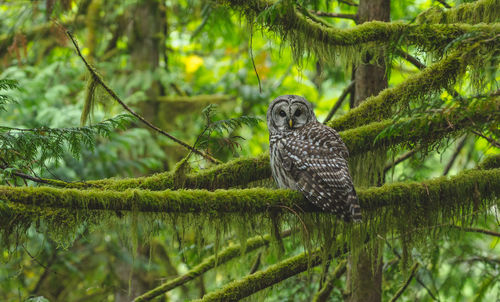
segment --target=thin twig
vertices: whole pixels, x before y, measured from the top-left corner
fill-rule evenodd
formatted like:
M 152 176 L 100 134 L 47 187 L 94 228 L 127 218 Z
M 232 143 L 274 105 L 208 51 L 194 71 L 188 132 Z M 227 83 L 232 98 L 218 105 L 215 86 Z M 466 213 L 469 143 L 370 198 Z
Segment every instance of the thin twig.
M 217 164 L 222 163 L 210 155 L 193 147 L 185 142 L 175 137 L 154 125 L 143 117 L 134 111 L 120 99 L 120 98 L 103 80 L 97 72 L 95 68 L 89 64 L 82 54 L 78 45 L 75 39 L 70 31 L 66 31 L 67 36 L 69 37 L 76 49 L 78 55 L 82 60 L 95 81 L 97 81 L 102 88 L 116 101 L 126 110 L 146 125 L 152 129 L 158 132 L 184 147 L 189 150 L 205 158 L 211 162 Z
M 250 33 L 249 50 L 250 56 L 253 68 L 257 78 L 259 89 L 259 93 L 262 93 L 262 88 L 260 78 L 255 64 L 253 52 L 253 24 L 250 29 Z
M 452 8 L 450 5 L 443 0 L 436 0 L 444 6 L 444 7 L 450 9 L 448 8 Z
M 419 264 L 417 261 L 413 266 L 411 270 L 410 276 L 408 278 L 401 288 L 399 289 L 395 295 L 390 301 L 390 302 L 394 302 L 399 298 L 409 285 L 416 273 L 418 269 L 419 265 Z
M 436 297 L 433 293 L 421 279 L 417 276 L 415 278 L 418 283 L 426 290 L 431 298 L 435 301 L 440 301 L 440 299 Z M 398 251 L 390 244 L 388 240 L 380 235 L 377 235 L 377 238 L 378 237 L 385 241 L 386 244 L 397 258 L 395 262 L 399 261 L 402 258 Z
M 445 168 L 443 172 L 443 176 L 446 176 L 449 172 L 455 161 L 458 156 L 458 155 L 465 145 L 467 139 L 467 135 L 464 135 L 457 145 L 457 146 L 451 158 Z
M 357 8 L 358 4 L 347 0 L 338 0 L 338 2 L 343 3 L 350 6 L 356 6 Z
M 310 13 L 311 13 L 317 16 L 322 17 L 337 18 L 350 19 L 354 21 L 358 20 L 357 19 L 357 15 L 353 14 L 347 14 L 339 13 L 327 12 L 310 10 L 309 9 Z
M 399 55 L 404 59 L 416 67 L 420 70 L 425 69 L 426 67 L 426 65 L 422 63 L 416 58 L 408 53 L 400 49 L 399 49 L 396 51 L 398 55 Z
M 500 148 L 500 143 L 495 140 L 491 138 L 486 136 L 478 131 L 472 130 L 471 132 L 478 136 L 479 136 L 485 139 L 491 144 L 498 148 Z
M 450 225 L 450 227 L 462 230 L 468 232 L 473 232 L 480 233 L 497 237 L 500 237 L 500 233 L 490 230 L 477 228 L 467 227 L 463 227 L 455 225 Z
M 259 269 L 261 262 L 261 260 L 262 252 L 259 252 L 255 261 L 249 273 L 249 274 L 253 274 L 253 273 L 257 272 L 258 268 Z
M 385 174 L 392 168 L 405 160 L 410 158 L 417 152 L 416 149 L 413 149 L 403 154 L 397 158 L 392 162 L 385 165 L 383 172 Z
M 329 121 L 330 121 L 333 116 L 336 112 L 341 106 L 347 95 L 352 92 L 353 87 L 354 89 L 355 81 L 351 81 L 347 87 L 343 90 L 337 101 L 333 107 L 330 111 L 327 116 L 323 122 L 323 124 L 325 124 Z
M 347 261 L 346 260 L 342 260 L 336 267 L 333 272 L 333 273 L 329 275 L 323 287 L 318 291 L 313 299 L 313 302 L 322 302 L 327 301 L 334 287 L 333 283 L 337 280 L 345 273 L 346 269 L 346 265 Z
M 23 179 L 29 180 L 34 182 L 46 184 L 50 183 L 50 182 L 44 179 L 26 174 L 25 173 L 13 171 L 14 172 L 10 172 L 10 174 L 14 175 Z M 2 165 L 0 165 L 0 169 L 4 169 L 3 170 L 8 168 L 8 166 Z

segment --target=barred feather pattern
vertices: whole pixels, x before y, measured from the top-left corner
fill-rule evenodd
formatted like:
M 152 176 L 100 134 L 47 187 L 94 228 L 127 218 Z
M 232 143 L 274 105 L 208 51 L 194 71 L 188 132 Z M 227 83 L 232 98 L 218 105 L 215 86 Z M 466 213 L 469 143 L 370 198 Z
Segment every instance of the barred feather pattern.
M 335 213 L 346 221 L 360 222 L 362 218 L 359 203 L 348 168 L 348 150 L 338 134 L 335 130 L 320 123 L 315 119 L 301 128 L 282 132 L 270 131 L 270 155 L 272 174 L 279 187 L 297 190 L 303 193 L 307 200 L 324 211 Z

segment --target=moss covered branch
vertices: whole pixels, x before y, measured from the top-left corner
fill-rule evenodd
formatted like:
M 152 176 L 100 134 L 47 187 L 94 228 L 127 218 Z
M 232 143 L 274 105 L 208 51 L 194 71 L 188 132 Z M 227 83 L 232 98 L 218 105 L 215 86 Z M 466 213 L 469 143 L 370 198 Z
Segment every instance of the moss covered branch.
M 217 265 L 220 265 L 229 261 L 230 260 L 239 256 L 244 252 L 249 252 L 261 247 L 269 244 L 272 240 L 270 235 L 263 236 L 256 236 L 247 240 L 244 249 L 240 244 L 236 244 L 220 251 L 216 254 L 204 259 L 201 263 L 191 269 L 186 273 L 157 287 L 134 299 L 134 302 L 148 301 L 154 298 L 188 282 L 203 274 Z M 281 234 L 282 238 L 289 236 L 291 233 L 290 229 Z
M 236 281 L 231 282 L 222 288 L 206 295 L 198 301 L 202 302 L 215 301 L 236 301 L 249 296 L 257 292 L 280 282 L 288 278 L 303 272 L 307 270 L 308 268 L 313 267 L 321 263 L 322 259 L 320 251 L 315 251 L 310 254 L 303 253 L 285 260 L 281 262 L 271 266 L 264 270 L 255 273 Z
M 46 187 L 11 187 L 1 186 L 0 191 L 0 199 L 6 202 L 46 208 L 66 208 L 71 209 L 155 212 L 178 213 L 258 213 L 267 212 L 271 209 L 276 210 L 283 205 L 289 207 L 297 206 L 308 212 L 314 212 L 319 210 L 307 203 L 300 193 L 289 190 L 273 190 L 262 188 L 208 191 L 204 190 L 151 191 L 134 189 L 120 192 L 92 189 L 88 190 L 62 189 Z M 478 203 L 480 199 L 491 199 L 497 197 L 500 193 L 500 168 L 489 170 L 471 170 L 463 172 L 453 178 L 438 178 L 422 182 L 405 182 L 389 184 L 379 187 L 358 190 L 360 202 L 363 211 L 373 211 L 382 207 L 399 207 L 403 206 L 418 207 L 428 207 L 442 211 L 464 204 L 469 204 L 473 196 Z
M 304 50 L 313 51 L 320 58 L 332 60 L 340 54 L 353 60 L 359 59 L 358 53 L 369 44 L 373 49 L 373 43 L 387 45 L 391 43 L 402 43 L 408 45 L 415 45 L 424 50 L 434 50 L 442 48 L 458 37 L 470 32 L 486 32 L 496 35 L 500 30 L 500 25 L 496 24 L 490 25 L 483 24 L 479 25 L 457 24 L 450 25 L 442 24 L 423 25 L 419 24 L 407 24 L 399 22 L 388 23 L 375 21 L 367 22 L 349 29 L 340 29 L 332 27 L 327 27 L 308 18 L 287 2 L 276 2 L 265 0 L 244 1 L 240 0 L 226 0 L 221 2 L 227 4 L 233 8 L 243 12 L 253 21 L 255 17 L 259 16 L 259 22 L 289 41 L 296 54 L 296 58 L 300 57 Z
M 467 23 L 471 24 L 484 23 L 491 23 L 498 22 L 500 18 L 500 0 L 480 0 L 470 3 L 463 3 L 453 8 L 446 9 L 436 6 L 422 13 L 417 17 L 416 22 L 421 24 L 438 23 Z
M 361 126 L 374 121 L 379 121 L 391 116 L 396 106 L 400 108 L 406 108 L 412 100 L 424 99 L 430 94 L 439 92 L 444 88 L 450 87 L 457 79 L 461 75 L 465 73 L 467 65 L 471 63 L 470 56 L 474 51 L 470 53 L 459 50 L 447 56 L 441 60 L 429 66 L 418 73 L 410 77 L 395 87 L 385 89 L 376 96 L 370 97 L 359 106 L 351 110 L 344 115 L 329 122 L 328 126 L 340 131 Z
M 440 114 L 400 121 L 401 128 L 398 133 L 390 133 L 385 136 L 379 136 L 382 132 L 390 127 L 394 127 L 396 123 L 391 120 L 387 120 L 340 132 L 340 135 L 348 147 L 351 156 L 355 156 L 374 149 L 393 146 L 403 143 L 424 145 L 433 143 L 452 133 L 459 133 L 470 127 L 487 122 L 498 122 L 500 118 L 500 98 L 496 96 L 491 99 L 475 103 L 466 108 L 454 108 Z M 194 173 L 187 174 L 180 187 L 188 189 L 225 189 L 245 185 L 253 181 L 260 180 L 271 177 L 268 153 L 258 157 L 239 159 Z M 158 190 L 173 189 L 178 188 L 174 173 L 166 172 L 146 177 L 119 179 L 107 179 L 94 181 L 70 183 L 53 180 L 45 180 L 48 184 L 59 187 L 84 189 L 89 188 L 96 188 L 120 191 L 135 188 L 139 189 Z M 491 166 L 495 165 L 494 161 Z

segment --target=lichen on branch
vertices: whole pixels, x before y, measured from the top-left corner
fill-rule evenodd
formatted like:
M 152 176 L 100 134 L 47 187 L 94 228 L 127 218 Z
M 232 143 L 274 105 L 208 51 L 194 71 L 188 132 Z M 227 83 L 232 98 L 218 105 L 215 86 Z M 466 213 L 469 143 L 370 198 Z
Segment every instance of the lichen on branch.
M 432 24 L 428 25 L 414 24 L 408 24 L 401 22 L 392 22 L 388 23 L 376 21 L 367 22 L 348 29 L 341 29 L 333 27 L 328 27 L 309 18 L 302 13 L 289 1 L 253 0 L 249 1 L 235 0 L 225 0 L 220 2 L 228 5 L 232 8 L 243 12 L 251 23 L 258 23 L 279 35 L 291 44 L 295 59 L 300 61 L 304 52 L 314 52 L 318 58 L 327 61 L 333 61 L 340 55 L 346 64 L 360 62 L 363 51 L 378 48 L 385 49 L 391 44 L 413 45 L 424 51 L 430 51 L 442 49 L 455 39 L 467 33 L 476 32 L 488 33 L 494 36 L 500 32 L 500 25 L 496 24 L 487 25 L 483 24 L 476 25 L 462 24 Z
M 420 24 L 439 23 L 466 23 L 470 24 L 485 23 L 491 23 L 498 22 L 500 18 L 500 0 L 480 0 L 470 3 L 463 3 L 451 9 L 444 9 L 438 6 L 433 7 L 419 14 L 415 21 Z

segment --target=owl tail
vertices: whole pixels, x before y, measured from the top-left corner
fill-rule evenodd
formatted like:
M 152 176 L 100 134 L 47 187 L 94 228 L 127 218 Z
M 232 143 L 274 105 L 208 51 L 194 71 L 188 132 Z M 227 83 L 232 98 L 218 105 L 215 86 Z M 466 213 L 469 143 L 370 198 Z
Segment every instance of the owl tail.
M 361 211 L 358 200 L 357 196 L 355 194 L 348 196 L 349 212 L 350 218 L 351 218 L 353 222 L 357 222 L 358 223 L 362 221 L 362 216 Z

